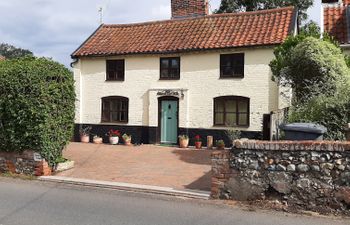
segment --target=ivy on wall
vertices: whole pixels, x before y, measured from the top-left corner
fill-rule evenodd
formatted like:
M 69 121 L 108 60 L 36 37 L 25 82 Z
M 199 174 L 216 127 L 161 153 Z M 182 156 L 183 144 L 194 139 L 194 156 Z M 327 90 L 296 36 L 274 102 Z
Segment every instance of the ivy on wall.
M 53 166 L 56 160 L 62 156 L 62 151 L 72 137 L 74 125 L 75 99 L 74 82 L 72 72 L 60 64 L 49 59 L 45 58 L 26 57 L 24 58 L 1 61 L 0 64 L 0 151 L 16 151 L 33 150 L 39 152 Z

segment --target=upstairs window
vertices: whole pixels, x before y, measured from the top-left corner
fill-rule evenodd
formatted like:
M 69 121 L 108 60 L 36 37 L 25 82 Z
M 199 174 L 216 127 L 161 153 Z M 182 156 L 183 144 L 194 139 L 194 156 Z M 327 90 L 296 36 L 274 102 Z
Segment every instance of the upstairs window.
M 214 126 L 227 126 L 229 127 L 242 126 L 244 127 L 249 126 L 249 107 L 250 109 L 249 102 L 249 98 L 234 96 L 226 96 L 222 97 L 214 98 Z
M 125 77 L 125 60 L 107 60 L 106 63 L 106 68 L 107 66 L 106 72 L 107 70 L 107 75 L 106 80 L 109 81 L 124 81 Z
M 225 54 L 220 56 L 220 78 L 243 78 L 244 76 L 244 53 L 239 53 L 237 54 Z
M 116 97 L 108 97 L 102 98 L 102 122 L 117 123 L 127 123 L 128 121 L 128 112 L 129 102 L 128 98 L 124 97 L 114 96 Z
M 180 78 L 180 58 L 178 57 L 174 57 L 170 58 L 160 58 L 160 79 L 163 80 L 179 80 Z

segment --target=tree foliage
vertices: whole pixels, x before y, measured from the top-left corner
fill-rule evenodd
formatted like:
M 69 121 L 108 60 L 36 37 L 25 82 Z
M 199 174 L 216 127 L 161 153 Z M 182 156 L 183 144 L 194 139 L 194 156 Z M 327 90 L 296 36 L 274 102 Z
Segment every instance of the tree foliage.
M 227 13 L 247 11 L 254 11 L 266 9 L 270 9 L 288 6 L 295 6 L 299 11 L 300 20 L 301 19 L 306 19 L 307 17 L 306 11 L 311 5 L 312 7 L 313 1 L 311 0 L 222 0 L 219 9 L 216 10 L 215 13 Z
M 350 71 L 347 65 L 344 55 L 338 45 L 330 38 L 326 34 L 322 41 L 319 34 L 312 29 L 304 31 L 298 36 L 289 38 L 280 46 L 275 49 L 275 53 L 276 59 L 272 61 L 270 65 L 275 78 L 283 85 L 289 85 L 294 89 L 293 104 L 288 118 L 289 122 L 311 122 L 321 124 L 328 128 L 327 138 L 332 139 L 340 140 L 344 139 L 343 126 L 350 121 Z
M 62 65 L 51 60 L 44 58 L 25 57 L 17 59 L 0 61 L 0 151 L 21 151 L 29 149 L 39 152 L 52 166 L 55 162 L 55 160 L 61 157 L 63 149 L 72 137 L 74 124 L 74 104 L 75 100 L 74 83 L 72 73 Z
M 0 45 L 0 55 L 4 56 L 7 59 L 12 59 L 27 56 L 33 56 L 33 54 L 31 51 L 19 48 L 16 47 L 8 44 L 2 43 Z
M 331 73 L 332 69 L 321 72 L 317 71 L 322 69 L 324 64 L 327 67 L 332 66 L 326 61 L 336 55 L 341 55 L 341 58 L 347 58 L 342 53 L 337 43 L 333 38 L 324 33 L 321 41 L 321 34 L 319 27 L 314 23 L 310 23 L 302 27 L 299 34 L 295 36 L 290 36 L 280 45 L 274 49 L 275 59 L 271 61 L 270 66 L 273 73 L 273 79 L 277 81 L 282 85 L 290 86 L 294 89 L 296 94 L 295 97 L 299 100 L 308 93 L 307 87 L 312 83 L 317 84 L 314 80 L 324 78 L 325 73 Z M 298 56 L 296 50 L 296 46 L 305 42 L 305 40 L 310 37 L 315 38 L 308 41 L 313 43 L 310 43 L 306 45 L 309 49 L 303 49 L 304 53 L 300 53 L 300 49 L 298 50 L 300 54 L 308 53 L 308 55 L 304 55 Z M 308 60 L 314 60 L 317 58 L 323 59 L 323 65 L 319 64 L 317 66 L 318 68 L 312 67 L 316 64 L 309 65 L 310 61 Z M 315 45 L 319 47 L 319 49 L 315 49 Z M 325 54 L 329 58 L 323 58 Z M 318 62 L 321 63 L 322 60 Z
M 321 93 L 318 95 L 311 98 L 307 101 L 293 106 L 290 111 L 288 118 L 288 122 L 306 122 L 317 123 L 323 125 L 327 128 L 326 138 L 333 140 L 345 140 L 344 127 L 345 124 L 349 123 L 350 119 L 350 84 L 346 85 L 342 85 L 333 95 L 329 95 Z

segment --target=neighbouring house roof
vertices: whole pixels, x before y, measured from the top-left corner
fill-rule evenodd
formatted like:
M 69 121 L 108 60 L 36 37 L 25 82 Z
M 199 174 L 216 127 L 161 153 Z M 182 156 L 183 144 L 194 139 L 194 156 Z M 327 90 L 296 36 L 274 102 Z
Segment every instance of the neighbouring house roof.
M 0 55 L 0 61 L 2 61 L 6 59 L 4 56 Z
M 350 43 L 350 0 L 344 0 L 342 4 L 326 5 L 324 9 L 324 26 L 325 32 L 329 33 L 332 36 L 339 42 L 342 44 L 346 44 Z
M 206 16 L 198 18 L 180 19 L 131 24 L 113 25 L 101 25 L 72 55 L 73 58 L 85 56 L 106 56 L 132 54 L 146 54 L 169 53 L 204 50 L 224 49 L 227 48 L 274 45 L 282 43 L 288 35 L 293 33 L 296 25 L 296 10 L 292 7 L 283 8 L 253 12 L 222 14 Z

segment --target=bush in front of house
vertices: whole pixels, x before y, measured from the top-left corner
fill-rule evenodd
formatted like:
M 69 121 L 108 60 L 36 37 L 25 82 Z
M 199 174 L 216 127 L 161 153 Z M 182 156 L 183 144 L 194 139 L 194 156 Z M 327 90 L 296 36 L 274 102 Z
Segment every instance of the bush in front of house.
M 73 75 L 65 66 L 46 58 L 25 57 L 17 59 L 1 61 L 0 65 L 0 151 L 19 152 L 26 150 L 33 150 L 39 152 L 48 161 L 50 165 L 54 165 L 57 159 L 61 158 L 63 149 L 67 145 L 73 134 L 75 109 L 75 96 Z
M 350 71 L 347 65 L 346 59 L 341 50 L 337 45 L 329 41 L 320 39 L 313 37 L 306 37 L 290 50 L 288 56 L 283 61 L 283 65 L 278 72 L 278 76 L 291 85 L 294 90 L 293 102 L 288 118 L 288 122 L 308 122 L 317 123 L 325 126 L 328 130 L 326 138 L 330 139 L 341 140 L 345 139 L 343 129 L 345 124 L 349 123 L 350 119 Z
M 308 101 L 301 103 L 297 106 L 293 106 L 290 111 L 288 121 L 291 122 L 315 122 L 324 126 L 327 127 L 328 132 L 324 135 L 327 139 L 336 140 L 345 140 L 344 125 L 349 123 L 350 119 L 350 86 L 344 86 L 333 95 L 329 96 L 325 94 L 321 94 L 312 98 Z

